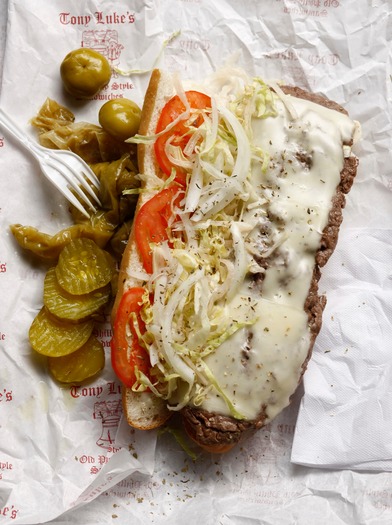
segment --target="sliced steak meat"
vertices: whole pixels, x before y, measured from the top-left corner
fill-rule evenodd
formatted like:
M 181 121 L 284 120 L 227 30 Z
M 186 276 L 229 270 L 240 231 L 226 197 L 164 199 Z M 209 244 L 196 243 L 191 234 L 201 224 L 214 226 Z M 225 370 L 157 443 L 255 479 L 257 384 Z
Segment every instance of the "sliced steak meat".
M 190 407 L 185 407 L 182 412 L 184 427 L 190 437 L 205 449 L 212 448 L 223 452 L 237 444 L 245 432 L 254 426 L 254 422 L 239 421 L 231 417 L 218 414 L 214 414 L 203 410 Z

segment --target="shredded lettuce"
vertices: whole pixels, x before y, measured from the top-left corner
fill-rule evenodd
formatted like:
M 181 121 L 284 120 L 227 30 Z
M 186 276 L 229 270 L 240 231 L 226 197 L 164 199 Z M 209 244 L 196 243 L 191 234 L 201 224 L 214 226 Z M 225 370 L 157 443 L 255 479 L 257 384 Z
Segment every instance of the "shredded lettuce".
M 198 454 L 190 447 L 189 441 L 187 437 L 183 432 L 176 428 L 167 425 L 159 429 L 158 433 L 161 435 L 168 433 L 172 435 L 175 440 L 187 455 L 194 461 L 198 458 Z
M 230 411 L 231 416 L 238 420 L 244 419 L 244 416 L 236 409 L 234 404 L 226 394 L 217 382 L 214 375 L 208 367 L 204 361 L 203 364 L 206 375 L 210 382 L 225 401 Z
M 171 34 L 168 38 L 163 41 L 161 48 L 158 54 L 154 60 L 150 68 L 146 69 L 135 68 L 126 70 L 117 67 L 113 67 L 113 70 L 122 76 L 127 76 L 138 75 L 147 73 L 151 71 L 156 67 L 160 60 L 163 54 L 166 47 L 182 33 L 179 29 Z
M 262 118 L 275 117 L 277 113 L 275 104 L 276 96 L 267 84 L 262 79 L 255 77 L 252 83 L 246 86 L 243 94 L 230 104 L 230 108 L 233 113 L 241 123 L 249 138 L 252 139 L 252 129 L 251 122 L 252 118 Z

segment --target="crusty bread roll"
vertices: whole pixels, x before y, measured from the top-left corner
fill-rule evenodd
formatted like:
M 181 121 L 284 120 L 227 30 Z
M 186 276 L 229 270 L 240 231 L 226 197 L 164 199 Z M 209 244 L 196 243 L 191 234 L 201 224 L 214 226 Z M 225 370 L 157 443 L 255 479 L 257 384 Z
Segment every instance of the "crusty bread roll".
M 306 368 L 317 334 L 320 332 L 325 297 L 317 295 L 321 267 L 327 262 L 336 245 L 346 194 L 350 189 L 357 171 L 357 158 L 350 151 L 358 133 L 358 125 L 349 118 L 341 105 L 295 87 L 266 85 L 258 80 L 252 89 L 246 88 L 247 97 L 255 96 L 255 110 L 264 112 L 260 117 L 247 115 L 246 110 L 232 122 L 233 111 L 242 111 L 241 95 L 246 85 L 253 85 L 242 71 L 220 71 L 200 89 L 215 99 L 226 127 L 237 138 L 232 176 L 237 177 L 235 170 L 246 165 L 248 172 L 231 203 L 222 209 L 227 219 L 232 209 L 236 210 L 224 241 L 231 249 L 231 260 L 216 263 L 232 270 L 227 270 L 227 278 L 231 285 L 215 303 L 228 327 L 220 342 L 207 357 L 185 359 L 190 370 L 196 371 L 193 387 L 188 389 L 188 397 L 184 403 L 178 393 L 184 385 L 182 379 L 173 396 L 163 400 L 148 390 L 140 393 L 124 388 L 123 403 L 129 425 L 148 430 L 162 425 L 174 410 L 181 410 L 185 430 L 192 439 L 207 451 L 215 453 L 225 452 L 240 441 L 246 433 L 267 424 L 288 404 Z M 151 77 L 142 112 L 140 135 L 154 136 L 162 108 L 175 95 L 178 82 L 168 73 L 155 69 Z M 120 299 L 129 288 L 145 285 L 142 264 L 132 231 L 120 268 L 119 289 L 113 310 L 113 327 Z M 158 192 L 157 178 L 164 179 L 154 154 L 154 142 L 138 145 L 139 170 L 143 174 L 143 188 L 136 212 Z M 194 209 L 188 214 L 200 233 L 204 222 L 221 220 L 219 214 L 209 216 Z M 199 307 L 203 300 L 201 295 L 194 300 Z M 244 128 L 249 142 L 243 143 Z M 243 159 L 250 154 L 249 165 Z

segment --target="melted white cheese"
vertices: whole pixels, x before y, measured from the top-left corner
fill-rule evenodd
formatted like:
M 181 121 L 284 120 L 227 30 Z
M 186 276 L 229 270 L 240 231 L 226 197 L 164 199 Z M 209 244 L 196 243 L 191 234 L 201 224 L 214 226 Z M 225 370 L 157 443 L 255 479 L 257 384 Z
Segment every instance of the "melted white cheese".
M 271 264 L 265 271 L 263 282 L 256 285 L 249 276 L 242 283 L 239 294 L 228 307 L 234 319 L 238 305 L 256 301 L 257 322 L 238 331 L 204 360 L 223 391 L 244 419 L 255 419 L 265 406 L 268 419 L 272 419 L 287 405 L 297 386 L 310 345 L 310 333 L 304 305 L 311 281 L 317 252 L 323 230 L 327 224 L 333 196 L 339 183 L 344 161 L 344 144 L 350 144 L 355 134 L 355 123 L 345 115 L 310 102 L 290 97 L 296 116 L 295 120 L 280 99 L 276 103 L 278 117 L 252 120 L 254 143 L 270 156 L 269 166 L 264 174 L 259 164 L 254 162 L 252 168 L 251 184 L 262 200 L 267 196 L 268 204 L 259 212 L 267 210 L 269 237 L 276 245 Z M 210 390 L 200 407 L 217 413 L 231 415 L 223 397 L 215 390 Z M 245 222 L 259 211 L 253 207 L 244 217 Z M 251 237 L 256 244 L 258 237 L 257 230 Z

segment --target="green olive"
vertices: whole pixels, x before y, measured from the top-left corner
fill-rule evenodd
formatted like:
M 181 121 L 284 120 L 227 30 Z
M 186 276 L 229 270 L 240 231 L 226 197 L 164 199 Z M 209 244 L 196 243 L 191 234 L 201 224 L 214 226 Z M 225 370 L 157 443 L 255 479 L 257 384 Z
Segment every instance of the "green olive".
M 61 64 L 60 68 L 60 72 L 64 87 L 67 92 L 73 96 L 81 98 L 90 98 L 97 94 L 103 87 L 107 85 L 111 77 L 111 69 L 108 60 L 101 54 L 91 49 L 85 48 L 80 48 L 68 53 Z
M 104 130 L 119 141 L 124 141 L 137 133 L 139 128 L 141 115 L 141 110 L 137 104 L 129 99 L 120 98 L 110 100 L 102 106 L 99 112 L 99 122 Z

